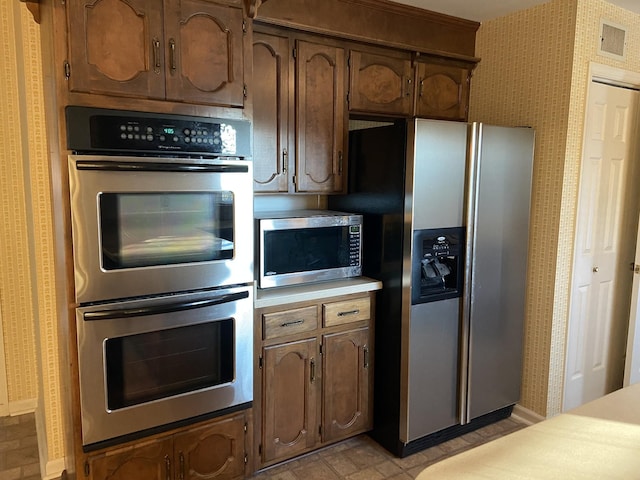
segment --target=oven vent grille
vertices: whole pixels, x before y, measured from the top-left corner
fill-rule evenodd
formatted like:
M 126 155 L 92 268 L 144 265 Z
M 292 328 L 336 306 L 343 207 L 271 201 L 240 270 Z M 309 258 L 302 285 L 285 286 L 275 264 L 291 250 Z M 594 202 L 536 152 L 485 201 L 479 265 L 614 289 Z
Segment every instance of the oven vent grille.
M 599 54 L 605 56 L 621 60 L 624 60 L 626 55 L 626 43 L 627 32 L 626 27 L 615 24 L 607 20 L 601 20 L 601 32 L 599 46 Z

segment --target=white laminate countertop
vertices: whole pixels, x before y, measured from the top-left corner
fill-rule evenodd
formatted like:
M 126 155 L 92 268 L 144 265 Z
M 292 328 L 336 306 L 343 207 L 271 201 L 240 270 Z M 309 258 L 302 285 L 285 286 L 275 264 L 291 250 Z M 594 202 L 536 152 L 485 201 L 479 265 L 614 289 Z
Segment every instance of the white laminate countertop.
M 316 300 L 343 295 L 367 292 L 382 289 L 382 282 L 377 280 L 365 277 L 355 277 L 331 281 L 327 281 L 309 284 L 263 289 L 256 288 L 254 298 L 255 308 L 262 308 L 299 302 Z
M 488 479 L 531 480 L 596 480 L 609 479 L 629 480 L 640 478 L 640 383 L 622 389 L 579 407 L 446 459 L 427 467 L 417 476 L 416 480 L 484 480 Z

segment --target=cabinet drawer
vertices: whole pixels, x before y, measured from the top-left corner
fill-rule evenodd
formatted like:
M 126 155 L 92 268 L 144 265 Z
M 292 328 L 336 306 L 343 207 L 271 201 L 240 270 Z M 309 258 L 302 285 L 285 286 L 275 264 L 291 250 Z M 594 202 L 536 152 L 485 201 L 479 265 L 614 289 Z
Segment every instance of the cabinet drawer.
M 363 297 L 345 301 L 323 304 L 323 326 L 327 327 L 370 319 L 370 301 L 368 297 Z
M 317 312 L 317 306 L 307 307 L 272 313 L 262 315 L 263 321 L 263 336 L 265 340 L 278 337 L 316 330 L 318 325 Z

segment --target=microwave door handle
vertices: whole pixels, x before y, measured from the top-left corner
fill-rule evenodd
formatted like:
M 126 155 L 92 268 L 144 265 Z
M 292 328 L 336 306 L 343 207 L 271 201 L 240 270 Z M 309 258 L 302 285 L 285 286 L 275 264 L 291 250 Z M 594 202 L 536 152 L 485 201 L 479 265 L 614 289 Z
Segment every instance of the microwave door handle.
M 81 170 L 106 171 L 116 171 L 127 172 L 132 171 L 155 172 L 201 172 L 224 173 L 244 173 L 248 172 L 248 165 L 214 164 L 188 164 L 157 162 L 143 162 L 93 161 L 83 160 L 76 162 L 76 169 Z
M 180 302 L 154 306 L 134 308 L 113 309 L 89 312 L 84 313 L 84 320 L 89 321 L 118 319 L 170 313 L 192 309 L 201 308 L 232 302 L 247 298 L 249 295 L 248 291 L 222 295 L 200 300 Z

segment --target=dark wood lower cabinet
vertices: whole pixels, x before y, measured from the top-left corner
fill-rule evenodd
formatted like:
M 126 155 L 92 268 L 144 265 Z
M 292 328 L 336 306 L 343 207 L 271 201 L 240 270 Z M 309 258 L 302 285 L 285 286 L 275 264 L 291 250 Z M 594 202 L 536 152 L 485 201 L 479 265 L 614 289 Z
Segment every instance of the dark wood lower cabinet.
M 183 430 L 177 433 L 157 437 L 150 440 L 129 445 L 88 456 L 85 462 L 84 477 L 93 480 L 196 480 L 209 479 L 228 480 L 245 478 L 248 447 L 248 424 L 249 420 L 247 412 L 240 412 L 206 422 L 201 426 Z
M 259 368 L 255 373 L 254 410 L 256 414 L 256 469 L 262 468 L 366 431 L 372 429 L 372 387 L 373 371 L 372 330 L 373 294 L 365 293 L 256 310 L 257 331 L 256 356 Z

